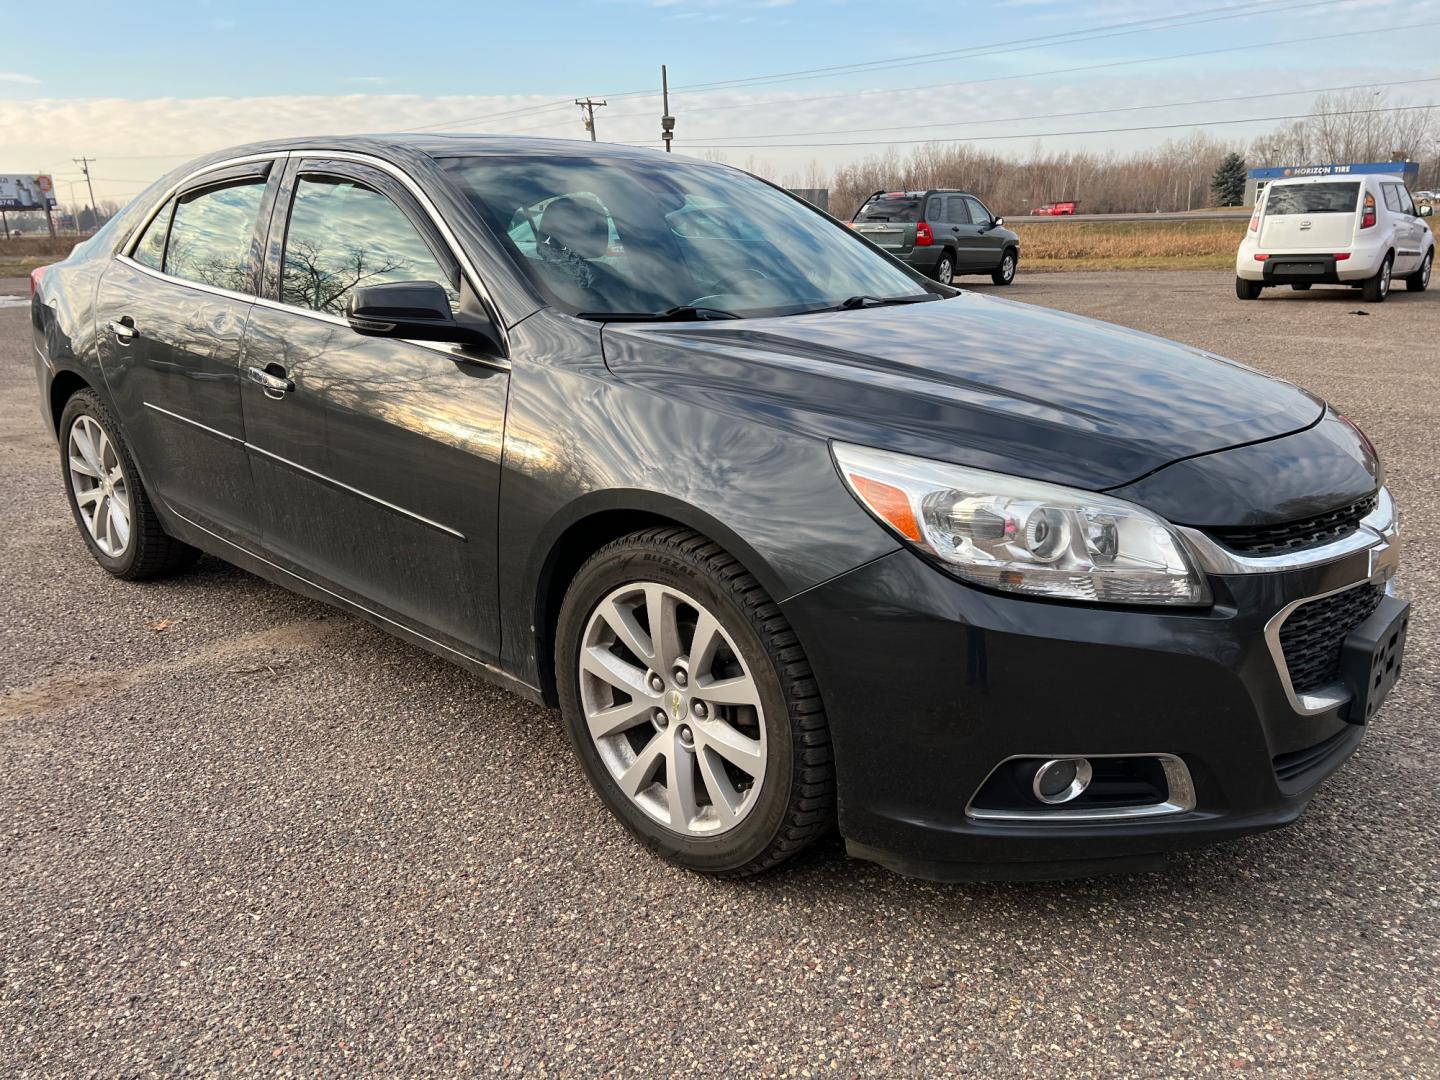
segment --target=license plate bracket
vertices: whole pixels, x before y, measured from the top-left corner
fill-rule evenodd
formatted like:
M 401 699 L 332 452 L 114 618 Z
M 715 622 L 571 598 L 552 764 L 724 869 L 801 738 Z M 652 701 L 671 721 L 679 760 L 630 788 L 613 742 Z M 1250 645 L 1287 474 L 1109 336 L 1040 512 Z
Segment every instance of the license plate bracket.
M 1411 603 L 1393 595 L 1386 595 L 1374 612 L 1345 639 L 1342 652 L 1342 668 L 1344 679 L 1353 694 L 1346 720 L 1363 726 L 1375 714 L 1401 675 Z

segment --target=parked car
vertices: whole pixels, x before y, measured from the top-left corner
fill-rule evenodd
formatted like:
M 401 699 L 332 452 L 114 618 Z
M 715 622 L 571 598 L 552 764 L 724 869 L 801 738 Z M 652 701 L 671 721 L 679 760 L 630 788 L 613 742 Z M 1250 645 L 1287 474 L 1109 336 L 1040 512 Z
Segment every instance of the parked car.
M 1077 211 L 1078 203 L 1074 201 L 1057 202 L 1047 203 L 1032 210 L 1032 216 L 1065 216 L 1074 215 Z
M 977 197 L 967 193 L 945 189 L 907 192 L 875 192 L 852 218 L 852 227 L 867 240 L 921 272 L 948 286 L 958 274 L 988 274 L 996 285 L 1010 285 L 1018 267 L 1020 248 L 1019 235 L 1003 227 L 1005 219 L 994 216 Z
M 1355 426 L 1313 395 L 1251 369 L 1146 334 L 933 283 L 794 196 L 728 166 L 585 142 L 409 134 L 268 142 L 213 154 L 168 174 L 64 261 L 34 274 L 31 313 L 41 401 L 78 533 L 102 570 L 127 581 L 177 572 L 204 551 L 348 612 L 535 701 L 554 707 L 600 800 L 646 846 L 691 869 L 734 876 L 772 868 L 838 824 L 852 854 L 930 878 L 1051 877 L 1153 866 L 1167 851 L 1288 824 L 1359 743 L 1400 670 L 1409 605 L 1393 593 L 1396 515 L 1375 450 Z M 478 711 L 473 738 L 500 738 Z
M 1236 257 L 1236 295 L 1244 301 L 1258 298 L 1264 288 L 1287 285 L 1303 292 L 1315 284 L 1337 284 L 1362 289 L 1367 303 L 1384 302 L 1394 278 L 1402 279 L 1410 291 L 1422 292 L 1428 287 L 1435 257 L 1434 235 L 1425 218 L 1433 213 L 1429 205 L 1417 208 L 1403 182 L 1382 176 L 1358 176 L 1342 179 L 1328 176 L 1278 180 L 1268 185 L 1258 201 Z

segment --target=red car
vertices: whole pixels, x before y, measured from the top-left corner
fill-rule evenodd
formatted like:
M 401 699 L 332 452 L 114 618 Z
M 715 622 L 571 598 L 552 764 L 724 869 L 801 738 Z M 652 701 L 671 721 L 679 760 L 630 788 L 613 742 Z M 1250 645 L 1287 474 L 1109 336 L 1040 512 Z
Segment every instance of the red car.
M 1073 201 L 1047 203 L 1032 210 L 1032 216 L 1055 216 L 1074 215 L 1077 211 L 1078 202 Z

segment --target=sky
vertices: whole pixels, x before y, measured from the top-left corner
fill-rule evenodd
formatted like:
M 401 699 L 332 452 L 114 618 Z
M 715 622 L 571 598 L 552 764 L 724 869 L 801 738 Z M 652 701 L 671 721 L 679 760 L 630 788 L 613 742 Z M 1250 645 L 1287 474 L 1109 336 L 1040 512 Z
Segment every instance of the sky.
M 510 132 L 587 139 L 574 97 L 604 98 L 595 123 L 601 139 L 659 146 L 659 65 L 668 64 L 679 151 L 753 165 L 794 178 L 894 146 L 903 151 L 922 141 L 976 139 L 1001 152 L 1074 148 L 1130 150 L 1198 129 L 1242 143 L 1311 106 L 1316 89 L 1420 80 L 1385 90 L 1390 103 L 1440 103 L 1440 0 L 986 0 L 882 4 L 867 0 L 539 0 L 456 4 L 310 0 L 180 0 L 40 5 L 47 21 L 28 28 L 8 19 L 0 59 L 0 172 L 51 172 L 65 203 L 84 180 L 71 158 L 89 156 L 97 199 L 125 201 L 151 180 L 199 153 L 261 138 L 420 129 Z M 1167 124 L 1164 130 L 1095 132 Z

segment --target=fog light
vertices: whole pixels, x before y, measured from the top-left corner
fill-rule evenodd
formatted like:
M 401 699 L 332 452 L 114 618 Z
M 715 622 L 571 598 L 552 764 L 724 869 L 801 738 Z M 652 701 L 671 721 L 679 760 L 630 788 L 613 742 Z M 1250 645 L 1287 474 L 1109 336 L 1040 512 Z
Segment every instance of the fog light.
M 1034 776 L 1031 789 L 1039 801 L 1048 805 L 1058 805 L 1072 801 L 1084 792 L 1091 782 L 1093 771 L 1090 762 L 1084 758 L 1063 758 L 1048 760 L 1041 764 Z

